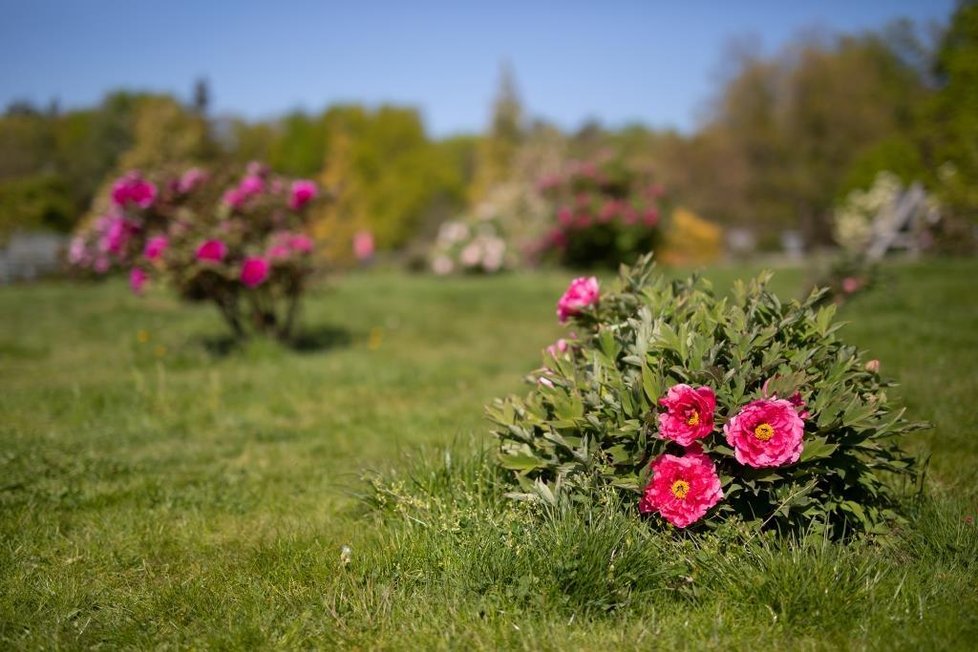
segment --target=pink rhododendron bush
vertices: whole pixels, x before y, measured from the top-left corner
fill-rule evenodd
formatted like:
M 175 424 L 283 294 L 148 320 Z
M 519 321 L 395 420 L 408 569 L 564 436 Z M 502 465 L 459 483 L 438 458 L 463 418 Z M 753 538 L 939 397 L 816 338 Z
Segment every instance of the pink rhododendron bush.
M 187 300 L 213 302 L 237 338 L 254 332 L 286 339 L 292 335 L 302 293 L 312 269 L 313 242 L 305 232 L 307 210 L 318 194 L 313 182 L 276 177 L 264 166 L 253 163 L 239 176 L 213 176 L 196 167 L 171 178 L 146 179 L 138 173 L 128 174 L 112 184 L 110 210 L 74 237 L 69 250 L 69 262 L 77 268 L 101 275 L 120 270 L 127 272 L 132 290 L 141 295 L 147 286 L 158 282 L 168 284 Z
M 671 282 L 655 272 L 649 255 L 630 268 L 624 268 L 615 287 L 603 288 L 595 278 L 576 278 L 557 303 L 556 314 L 569 333 L 544 351 L 543 367 L 529 376 L 533 386 L 526 396 L 494 401 L 487 409 L 500 445 L 499 462 L 522 488 L 511 495 L 529 499 L 588 501 L 609 487 L 616 488 L 638 515 L 661 527 L 710 528 L 727 519 L 738 519 L 764 529 L 790 531 L 827 529 L 831 537 L 879 531 L 898 518 L 899 496 L 915 486 L 915 461 L 899 447 L 904 436 L 923 425 L 911 423 L 890 403 L 878 360 L 864 360 L 860 352 L 838 338 L 833 305 L 820 305 L 821 292 L 814 292 L 804 301 L 781 302 L 766 286 L 767 276 L 736 285 L 731 297 L 718 298 L 701 278 Z

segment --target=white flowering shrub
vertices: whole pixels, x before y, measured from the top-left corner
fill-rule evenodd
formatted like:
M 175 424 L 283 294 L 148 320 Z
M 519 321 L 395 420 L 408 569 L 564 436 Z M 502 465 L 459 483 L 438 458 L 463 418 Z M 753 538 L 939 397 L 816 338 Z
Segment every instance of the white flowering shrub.
M 515 265 L 515 253 L 507 243 L 501 225 L 497 219 L 490 217 L 485 218 L 452 220 L 442 224 L 429 256 L 432 271 L 439 275 L 446 275 L 454 273 L 479 273 L 490 274 L 511 268 Z

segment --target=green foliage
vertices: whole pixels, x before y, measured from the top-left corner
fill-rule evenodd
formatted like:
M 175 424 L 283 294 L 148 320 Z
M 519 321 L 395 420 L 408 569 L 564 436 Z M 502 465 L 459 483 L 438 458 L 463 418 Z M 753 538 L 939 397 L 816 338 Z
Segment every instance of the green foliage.
M 323 116 L 309 116 L 301 112 L 294 112 L 281 119 L 276 126 L 276 136 L 270 145 L 268 157 L 256 157 L 260 159 L 267 159 L 271 167 L 285 174 L 303 177 L 312 177 L 322 170 L 326 153 L 327 133 L 327 125 Z
M 358 106 L 332 107 L 325 116 L 327 136 L 326 166 L 319 178 L 323 186 L 336 193 L 336 201 L 313 215 L 313 229 L 319 239 L 328 242 L 331 261 L 351 258 L 350 243 L 355 232 L 366 229 L 374 233 L 378 248 L 390 248 L 404 245 L 439 210 L 458 208 L 463 192 L 461 172 L 455 165 L 456 158 L 452 149 L 436 147 L 427 137 L 419 115 L 415 110 L 388 106 L 370 112 Z
M 916 477 L 914 460 L 898 447 L 903 436 L 923 425 L 909 422 L 887 400 L 888 383 L 866 368 L 858 350 L 837 339 L 832 306 L 817 308 L 822 293 L 814 292 L 804 301 L 783 302 L 767 288 L 768 273 L 748 284 L 736 283 L 732 297 L 718 300 L 707 283 L 698 278 L 672 281 L 656 274 L 649 255 L 630 268 L 623 268 L 617 288 L 603 295 L 597 308 L 576 315 L 577 338 L 568 355 L 553 356 L 529 395 L 496 401 L 487 409 L 500 445 L 499 464 L 511 471 L 523 497 L 550 502 L 565 500 L 587 504 L 603 487 L 614 486 L 635 501 L 648 480 L 650 461 L 673 448 L 656 434 L 657 403 L 671 386 L 682 383 L 713 388 L 717 401 L 717 428 L 701 442 L 722 476 L 724 499 L 705 519 L 711 527 L 734 517 L 764 528 L 794 531 L 825 527 L 834 535 L 863 531 L 880 531 L 895 518 L 899 492 Z M 741 465 L 719 431 L 748 402 L 773 395 L 787 398 L 797 392 L 806 404 L 804 447 L 799 462 L 761 470 Z
M 942 40 L 936 59 L 936 72 L 941 86 L 924 113 L 927 121 L 922 128 L 928 160 L 937 172 L 937 187 L 941 200 L 949 209 L 949 217 L 973 224 L 978 220 L 978 112 L 978 3 L 967 1 L 960 3 Z M 969 234 L 964 232 L 958 235 L 967 238 Z
M 0 242 L 4 241 L 13 231 L 43 229 L 62 231 L 69 231 L 75 217 L 75 208 L 66 184 L 58 176 L 45 176 L 23 177 L 0 181 Z
M 962 353 L 978 348 L 974 258 L 891 266 L 892 291 L 868 294 L 842 308 L 848 340 L 874 350 L 914 417 L 932 419 L 936 429 L 913 439 L 918 451 L 932 453 L 926 495 L 892 536 L 845 546 L 767 538 L 746 541 L 734 531 L 682 538 L 654 530 L 610 503 L 564 512 L 504 499 L 498 465 L 466 442 L 486 442 L 480 408 L 486 397 L 518 390 L 517 379 L 557 331 L 549 299 L 567 285 L 564 275 L 547 271 L 472 279 L 368 273 L 351 275 L 335 287 L 312 286 L 301 323 L 310 335 L 334 332 L 332 349 L 300 352 L 257 340 L 223 356 L 213 341 L 221 326 L 217 313 L 162 292 L 136 299 L 118 278 L 92 285 L 56 281 L 0 288 L 0 647 L 19 649 L 135 648 L 584 650 L 711 649 L 970 649 L 978 636 L 976 576 L 978 497 L 975 483 L 978 375 Z M 364 510 L 358 476 L 363 468 L 379 470 L 384 485 L 400 484 L 398 497 L 380 509 Z M 725 266 L 706 272 L 720 294 L 754 268 Z M 802 287 L 804 271 L 788 267 L 772 280 L 772 289 L 788 297 Z M 378 349 L 367 346 L 372 328 L 384 331 Z

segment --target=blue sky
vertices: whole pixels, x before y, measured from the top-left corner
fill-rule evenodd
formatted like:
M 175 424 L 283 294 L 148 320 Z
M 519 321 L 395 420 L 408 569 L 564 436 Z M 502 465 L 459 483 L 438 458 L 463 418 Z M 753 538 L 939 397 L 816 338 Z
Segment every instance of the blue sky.
M 205 76 L 211 84 L 214 111 L 256 118 L 271 117 L 296 108 L 318 110 L 336 101 L 389 102 L 418 106 L 435 136 L 476 131 L 485 126 L 503 60 L 510 62 L 528 112 L 573 129 L 591 117 L 613 126 L 636 120 L 657 127 L 693 128 L 716 83 L 728 44 L 735 39 L 753 43 L 770 53 L 799 33 L 812 29 L 851 32 L 878 28 L 898 17 L 943 24 L 951 14 L 954 0 L 698 1 L 591 2 L 511 1 L 295 2 L 95 0 L 0 0 L 0 107 L 20 98 L 44 104 L 56 97 L 65 108 L 95 104 L 107 90 L 121 87 L 172 92 L 187 98 L 194 79 Z

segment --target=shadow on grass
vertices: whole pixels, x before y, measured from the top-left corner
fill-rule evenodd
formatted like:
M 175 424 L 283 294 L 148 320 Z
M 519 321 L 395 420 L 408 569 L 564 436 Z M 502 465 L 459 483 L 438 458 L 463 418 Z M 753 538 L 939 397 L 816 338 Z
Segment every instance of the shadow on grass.
M 283 340 L 278 342 L 282 347 L 299 353 L 317 353 L 350 346 L 353 340 L 352 333 L 346 328 L 329 325 L 322 325 L 311 328 L 302 329 L 287 340 Z M 260 342 L 263 338 L 253 337 L 249 339 L 236 338 L 230 334 L 203 336 L 196 339 L 199 344 L 211 357 L 220 358 L 232 355 L 244 349 L 254 342 Z M 269 344 L 274 344 L 274 340 L 264 340 Z

